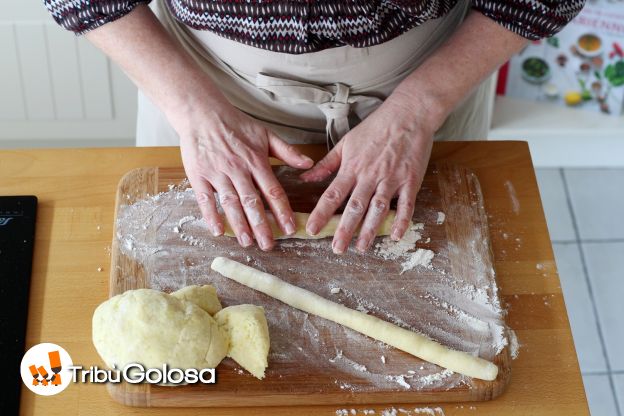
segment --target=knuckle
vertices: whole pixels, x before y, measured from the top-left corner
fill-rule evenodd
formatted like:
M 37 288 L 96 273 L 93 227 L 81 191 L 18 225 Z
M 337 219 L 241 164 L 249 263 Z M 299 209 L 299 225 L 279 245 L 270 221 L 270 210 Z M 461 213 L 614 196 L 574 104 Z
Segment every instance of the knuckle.
M 212 198 L 210 194 L 205 192 L 200 192 L 196 193 L 196 199 L 198 204 L 203 205 L 207 205 L 212 202 Z
M 252 209 L 257 207 L 258 205 L 258 198 L 256 195 L 250 194 L 252 195 L 243 195 L 242 198 L 242 204 L 244 207 Z
M 397 208 L 403 210 L 405 210 L 407 212 L 411 212 L 414 210 L 415 206 L 415 201 L 411 200 L 407 200 L 401 201 L 399 202 Z
M 237 205 L 239 202 L 239 197 L 233 192 L 225 192 L 220 194 L 219 195 L 219 200 L 220 204 L 224 207 Z
M 286 197 L 286 193 L 285 192 L 281 186 L 276 185 L 271 187 L 267 190 L 268 197 L 274 200 L 284 199 Z
M 374 215 L 380 215 L 386 211 L 388 207 L 389 203 L 389 201 L 384 198 L 378 197 L 374 197 L 372 201 L 371 202 L 371 207 Z
M 359 198 L 354 197 L 349 200 L 349 201 L 347 205 L 348 210 L 353 213 L 356 214 L 363 214 L 364 210 L 364 205 L 363 201 Z
M 333 203 L 337 203 L 341 202 L 343 198 L 342 193 L 339 189 L 335 188 L 330 188 L 332 189 L 328 189 L 324 194 L 323 192 L 322 198 L 327 201 Z

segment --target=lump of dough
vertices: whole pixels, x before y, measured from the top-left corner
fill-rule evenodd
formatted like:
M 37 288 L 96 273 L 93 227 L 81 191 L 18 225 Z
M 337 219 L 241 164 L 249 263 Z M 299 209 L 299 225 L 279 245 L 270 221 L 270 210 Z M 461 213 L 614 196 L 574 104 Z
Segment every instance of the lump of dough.
M 162 292 L 150 289 L 128 290 L 104 302 L 95 309 L 92 322 L 92 336 L 96 350 L 109 367 L 116 365 L 119 370 L 129 363 L 140 363 L 146 368 L 160 368 L 166 363 L 170 368 L 191 369 L 215 368 L 226 356 L 228 349 L 228 337 L 211 316 L 193 303 L 181 300 Z
M 181 300 L 185 300 L 193 303 L 211 315 L 213 315 L 223 308 L 217 296 L 216 288 L 211 285 L 192 285 L 180 289 L 169 294 Z
M 229 334 L 229 349 L 227 355 L 248 371 L 258 379 L 263 379 L 266 367 L 268 366 L 268 356 L 270 344 L 268 326 L 263 307 L 247 304 L 226 307 L 215 315 L 216 322 Z

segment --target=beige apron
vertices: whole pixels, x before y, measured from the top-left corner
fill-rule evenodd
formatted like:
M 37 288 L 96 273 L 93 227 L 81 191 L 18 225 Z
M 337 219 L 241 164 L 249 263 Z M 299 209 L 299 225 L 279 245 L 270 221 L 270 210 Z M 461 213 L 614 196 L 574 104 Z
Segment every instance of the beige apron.
M 214 81 L 233 105 L 270 128 L 290 143 L 323 143 L 334 144 L 356 124 L 376 109 L 401 81 L 425 60 L 427 56 L 444 42 L 463 20 L 469 8 L 470 1 L 461 1 L 444 17 L 429 21 L 388 42 L 367 48 L 357 48 L 346 46 L 311 53 L 295 55 L 268 51 L 223 38 L 209 31 L 194 30 L 176 21 L 162 1 L 152 2 L 155 12 L 165 27 Z M 436 134 L 438 140 L 460 140 L 485 138 L 489 127 L 488 97 L 491 91 L 491 80 L 481 85 L 455 110 Z M 143 94 L 139 93 L 137 128 L 137 146 L 179 145 L 179 138 L 162 113 Z

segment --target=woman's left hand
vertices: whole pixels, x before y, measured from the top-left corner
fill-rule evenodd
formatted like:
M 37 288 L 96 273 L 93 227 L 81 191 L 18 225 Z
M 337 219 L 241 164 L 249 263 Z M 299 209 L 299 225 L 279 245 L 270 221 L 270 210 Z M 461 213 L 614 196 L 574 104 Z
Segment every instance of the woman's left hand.
M 316 235 L 325 225 L 338 208 L 351 193 L 334 236 L 332 247 L 334 253 L 340 254 L 345 252 L 359 225 L 362 224 L 356 244 L 356 249 L 361 252 L 366 251 L 372 243 L 380 225 L 388 213 L 391 199 L 398 196 L 396 217 L 391 230 L 391 238 L 395 240 L 401 239 L 408 227 L 414 211 L 415 200 L 426 170 L 431 151 L 434 131 L 439 125 L 430 116 L 424 103 L 419 104 L 415 98 L 399 94 L 395 91 L 379 108 L 343 137 L 341 141 L 320 161 L 313 168 L 301 175 L 304 181 L 322 181 L 337 170 L 337 175 L 325 191 L 310 216 L 306 226 L 307 234 Z

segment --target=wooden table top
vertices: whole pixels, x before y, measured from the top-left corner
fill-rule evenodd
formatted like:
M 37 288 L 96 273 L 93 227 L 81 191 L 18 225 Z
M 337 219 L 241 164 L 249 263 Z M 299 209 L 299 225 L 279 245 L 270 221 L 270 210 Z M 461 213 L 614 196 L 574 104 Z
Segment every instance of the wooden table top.
M 528 415 L 589 415 L 588 409 L 565 306 L 531 160 L 526 142 L 441 142 L 434 145 L 432 160 L 456 163 L 473 169 L 480 180 L 489 221 L 496 271 L 502 298 L 508 309 L 507 323 L 517 334 L 521 347 L 519 357 L 513 362 L 511 382 L 506 392 L 495 401 L 459 404 L 431 403 L 431 407 L 441 407 L 446 415 Z M 122 175 L 133 168 L 149 166 L 174 167 L 182 165 L 178 148 L 125 148 L 107 149 L 0 150 L 0 195 L 38 195 L 39 202 L 26 348 L 41 342 L 54 342 L 69 351 L 74 364 L 103 366 L 91 342 L 91 317 L 96 306 L 107 298 L 115 189 Z M 125 407 L 114 402 L 109 396 L 104 385 L 76 383 L 56 396 L 40 397 L 22 387 L 21 415 L 111 415 L 124 414 L 191 415 L 199 414 L 224 415 L 246 414 L 263 415 L 335 415 L 337 409 L 376 410 L 376 415 L 390 406 L 322 406 L 287 408 L 171 409 L 146 409 Z M 305 152 L 318 159 L 324 148 L 320 146 L 301 146 Z M 395 408 L 413 409 L 423 407 L 396 403 Z

